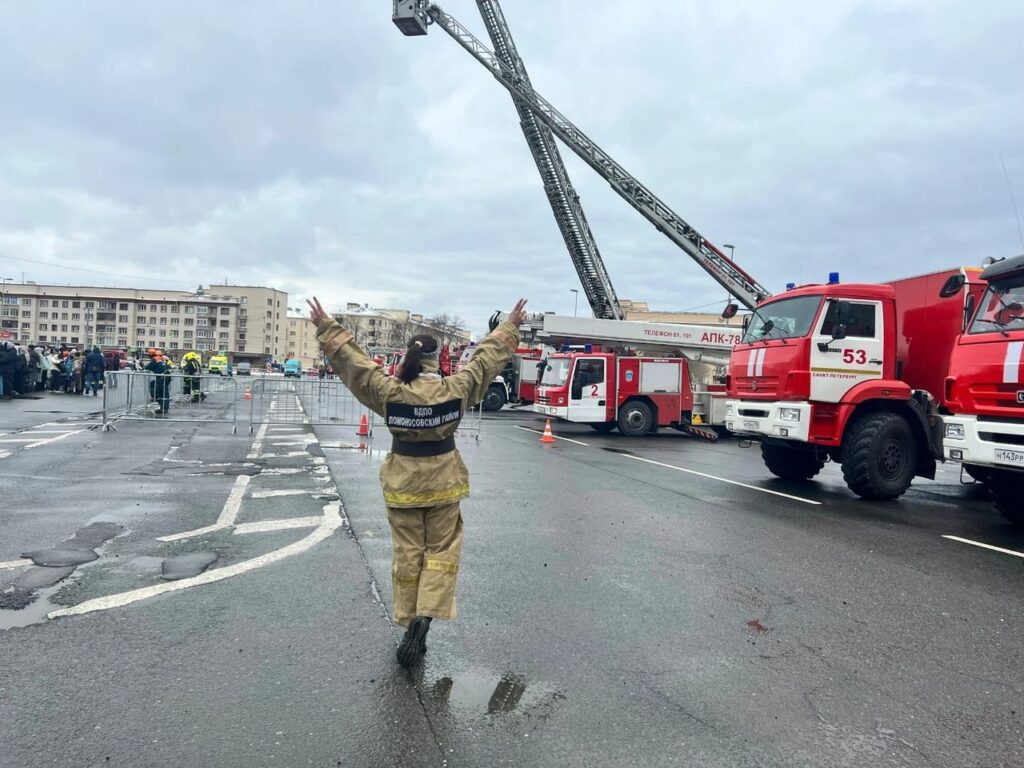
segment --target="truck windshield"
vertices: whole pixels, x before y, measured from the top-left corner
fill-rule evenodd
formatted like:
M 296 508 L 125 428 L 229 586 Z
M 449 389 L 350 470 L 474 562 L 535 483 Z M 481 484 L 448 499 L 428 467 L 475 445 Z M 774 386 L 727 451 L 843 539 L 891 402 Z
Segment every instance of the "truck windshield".
M 756 342 L 760 340 L 794 338 L 803 337 L 808 333 L 821 301 L 821 296 L 802 296 L 773 302 L 759 307 L 752 317 L 742 339 L 742 343 Z
M 979 308 L 969 329 L 970 334 L 986 333 L 1009 330 L 1024 330 L 1024 274 L 1019 274 L 990 285 L 981 300 Z
M 541 384 L 548 386 L 564 386 L 568 378 L 570 367 L 570 360 L 567 358 L 549 358 L 541 379 Z

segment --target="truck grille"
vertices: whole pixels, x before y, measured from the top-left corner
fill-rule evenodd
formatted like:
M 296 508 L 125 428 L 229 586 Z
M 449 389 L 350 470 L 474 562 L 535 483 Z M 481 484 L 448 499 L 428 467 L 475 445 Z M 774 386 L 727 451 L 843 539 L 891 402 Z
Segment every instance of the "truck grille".
M 733 389 L 742 397 L 748 396 L 759 397 L 770 397 L 778 395 L 779 383 L 779 377 L 767 376 L 759 377 L 734 377 L 733 382 Z
M 1024 416 L 1024 406 L 1017 399 L 1017 392 L 1021 389 L 1020 385 L 999 383 L 1001 384 L 980 384 L 969 386 L 969 396 L 978 407 L 1003 408 L 1020 408 Z

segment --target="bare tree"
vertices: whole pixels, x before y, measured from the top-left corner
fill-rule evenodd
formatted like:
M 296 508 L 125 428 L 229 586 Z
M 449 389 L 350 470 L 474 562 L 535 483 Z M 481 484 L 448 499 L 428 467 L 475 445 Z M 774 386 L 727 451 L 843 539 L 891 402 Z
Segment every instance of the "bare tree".
M 466 322 L 458 315 L 446 313 L 441 313 L 429 319 L 427 323 L 435 328 L 439 336 L 438 340 L 441 346 L 447 347 L 454 341 L 460 338 L 464 333 L 466 328 Z

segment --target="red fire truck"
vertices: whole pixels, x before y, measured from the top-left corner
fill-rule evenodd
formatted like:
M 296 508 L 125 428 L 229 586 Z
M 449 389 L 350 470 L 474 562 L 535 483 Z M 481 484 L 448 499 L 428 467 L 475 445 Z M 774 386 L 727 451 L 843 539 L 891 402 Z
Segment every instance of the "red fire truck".
M 692 363 L 701 362 L 725 365 L 731 348 L 740 338 L 739 327 L 636 322 L 543 315 L 534 334 L 552 341 L 558 338 L 572 343 L 558 347 L 564 351 L 547 356 L 537 392 L 536 412 L 571 422 L 586 423 L 599 432 L 610 432 L 617 427 L 623 435 L 637 437 L 656 431 L 660 427 L 673 427 L 706 439 L 716 439 L 717 434 L 704 426 L 723 423 L 725 386 L 698 383 L 692 373 Z
M 961 268 L 880 284 L 841 284 L 835 272 L 827 284 L 792 288 L 757 305 L 747 324 L 742 341 L 735 347 L 730 363 L 726 425 L 730 431 L 760 440 L 763 460 L 770 471 L 783 479 L 802 480 L 816 476 L 828 458 L 841 464 L 847 487 L 867 499 L 893 499 L 904 493 L 914 476 L 934 478 L 936 461 L 943 457 L 943 401 L 952 353 L 958 337 L 983 290 L 979 268 Z
M 1024 255 L 992 263 L 980 274 L 986 289 L 968 326 L 952 348 L 948 375 L 945 379 L 943 393 L 949 415 L 944 416 L 944 446 L 947 459 L 961 462 L 970 475 L 988 486 L 1001 513 L 1017 525 L 1024 526 L 1024 353 Z

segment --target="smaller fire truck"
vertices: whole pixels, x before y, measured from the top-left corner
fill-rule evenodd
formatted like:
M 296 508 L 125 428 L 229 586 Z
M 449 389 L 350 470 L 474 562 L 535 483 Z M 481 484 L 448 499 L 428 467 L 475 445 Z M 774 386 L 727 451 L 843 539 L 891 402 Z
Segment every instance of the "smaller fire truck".
M 486 411 L 499 411 L 507 404 L 524 405 L 533 403 L 535 399 L 535 392 L 538 375 L 538 366 L 543 356 L 542 350 L 521 347 L 515 352 L 506 368 L 491 383 L 482 401 L 482 408 Z M 475 344 L 463 348 L 453 372 L 458 372 L 470 361 L 477 348 Z
M 543 315 L 534 334 L 549 339 L 560 338 L 583 343 L 561 345 L 561 352 L 546 356 L 541 374 L 534 411 L 567 421 L 589 424 L 594 430 L 606 433 L 618 428 L 622 435 L 636 437 L 657 431 L 659 427 L 672 427 L 708 440 L 717 439 L 717 433 L 706 427 L 724 423 L 725 385 L 697 383 L 690 368 L 695 361 L 724 366 L 733 345 L 740 340 L 740 328 L 727 326 L 654 323 Z
M 945 404 L 949 414 L 943 416 L 945 456 L 962 464 L 967 473 L 987 486 L 994 496 L 997 509 L 1008 519 L 1024 527 L 1024 255 L 991 263 L 980 275 L 986 287 L 969 324 L 952 349 L 948 374 L 944 382 Z

